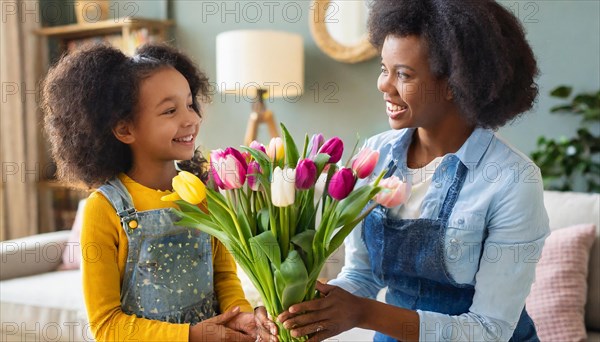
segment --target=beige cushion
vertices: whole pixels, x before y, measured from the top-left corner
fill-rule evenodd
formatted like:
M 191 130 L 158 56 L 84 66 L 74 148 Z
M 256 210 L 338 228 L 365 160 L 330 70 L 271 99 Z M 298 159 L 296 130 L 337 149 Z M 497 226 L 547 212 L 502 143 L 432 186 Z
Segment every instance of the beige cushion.
M 33 276 L 17 278 L 0 282 L 0 317 L 2 317 L 2 333 L 11 341 L 10 337 L 23 336 L 45 341 L 93 341 L 92 335 L 88 328 L 81 285 L 81 272 L 77 270 L 44 273 Z
M 0 242 L 0 253 L 1 259 L 0 276 L 0 280 L 4 280 L 18 277 L 22 277 L 56 270 L 61 262 L 64 247 L 71 231 L 59 231 L 50 233 L 40 234 L 24 238 Z
M 592 194 L 569 192 L 560 192 L 546 191 L 544 194 L 544 201 L 550 220 L 550 226 L 553 230 L 567 227 L 578 224 L 593 223 L 596 227 L 596 237 L 590 253 L 588 271 L 588 289 L 585 320 L 587 328 L 600 331 L 600 219 L 600 194 Z

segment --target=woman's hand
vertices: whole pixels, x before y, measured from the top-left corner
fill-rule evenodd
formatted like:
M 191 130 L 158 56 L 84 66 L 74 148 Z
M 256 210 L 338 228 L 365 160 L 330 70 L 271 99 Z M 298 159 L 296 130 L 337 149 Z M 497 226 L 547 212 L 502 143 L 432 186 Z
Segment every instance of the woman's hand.
M 266 310 L 264 306 L 261 306 L 254 309 L 254 317 L 257 329 L 257 341 L 262 341 L 275 342 L 279 341 L 277 335 L 278 334 L 277 325 L 269 318 Z
M 254 337 L 227 327 L 227 324 L 229 324 L 240 314 L 239 307 L 236 307 L 220 315 L 219 315 L 203 321 L 195 325 L 190 327 L 189 342 L 220 341 L 245 341 L 249 342 L 256 341 Z
M 292 336 L 298 337 L 306 335 L 310 336 L 309 342 L 320 341 L 338 334 L 342 332 L 358 326 L 363 323 L 363 311 L 361 308 L 362 298 L 355 296 L 344 290 L 336 286 L 332 286 L 317 282 L 316 289 L 321 293 L 322 297 L 311 301 L 292 305 L 289 310 L 282 313 L 277 318 L 279 322 L 282 322 L 287 329 L 291 329 Z

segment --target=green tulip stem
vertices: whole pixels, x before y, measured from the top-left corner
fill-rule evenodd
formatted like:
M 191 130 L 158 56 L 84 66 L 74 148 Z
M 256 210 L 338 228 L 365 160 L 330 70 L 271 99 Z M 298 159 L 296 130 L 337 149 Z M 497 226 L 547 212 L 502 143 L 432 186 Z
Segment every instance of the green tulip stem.
M 232 211 L 233 205 L 231 199 L 231 195 L 230 191 L 226 191 L 226 198 L 229 204 L 220 203 L 224 209 L 228 212 L 235 226 L 236 230 L 238 234 L 239 241 L 247 255 L 252 255 L 251 251 L 243 234 L 240 226 L 238 221 L 236 213 Z

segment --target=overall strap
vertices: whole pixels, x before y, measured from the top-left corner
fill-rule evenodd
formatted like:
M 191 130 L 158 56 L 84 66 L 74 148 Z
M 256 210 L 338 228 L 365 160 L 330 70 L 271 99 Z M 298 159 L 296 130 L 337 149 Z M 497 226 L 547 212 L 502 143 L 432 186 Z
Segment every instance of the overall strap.
M 444 222 L 448 221 L 448 220 L 456 202 L 461 189 L 465 180 L 467 172 L 467 168 L 462 162 L 458 161 L 456 165 L 457 165 L 457 169 L 451 184 L 449 188 L 445 199 L 443 204 L 438 218 Z
M 129 193 L 123 184 L 119 179 L 113 179 L 100 187 L 98 190 L 107 198 L 120 218 L 122 223 L 127 223 L 135 216 L 136 212 L 133 202 Z

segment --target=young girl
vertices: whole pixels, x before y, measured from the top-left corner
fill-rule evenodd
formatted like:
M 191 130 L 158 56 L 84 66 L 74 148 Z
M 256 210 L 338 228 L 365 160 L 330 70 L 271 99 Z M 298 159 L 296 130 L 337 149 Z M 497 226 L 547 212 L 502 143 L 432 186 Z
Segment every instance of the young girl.
M 493 131 L 530 109 L 537 94 L 535 58 L 517 18 L 501 5 L 491 0 L 405 0 L 372 2 L 369 21 L 370 41 L 381 50 L 381 71 L 377 84 L 386 105 L 375 113 L 387 119 L 392 129 L 368 140 L 368 146 L 380 152 L 380 162 L 373 174 L 383 169 L 413 183 L 411 197 L 402 207 L 387 209 L 379 207 L 372 211 L 347 239 L 345 265 L 337 279 L 317 286 L 324 298 L 292 306 L 277 318 L 296 335 L 314 334 L 310 341 L 323 339 L 354 327 L 376 330 L 375 341 L 538 341 L 535 327 L 524 306 L 534 277 L 536 263 L 549 230 L 548 219 L 543 203 L 543 189 L 539 169 L 525 156 L 498 137 Z M 387 287 L 385 303 L 372 300 L 383 287 Z
M 143 341 L 207 341 L 226 339 L 254 341 L 256 329 L 252 309 L 245 299 L 232 257 L 222 244 L 199 231 L 178 226 L 172 203 L 161 201 L 161 197 L 170 192 L 172 179 L 177 173 L 174 161 L 191 159 L 201 119 L 201 109 L 197 97 L 208 93 L 208 80 L 187 56 L 166 45 L 145 45 L 131 58 L 112 47 L 98 45 L 63 57 L 49 72 L 43 87 L 43 104 L 46 115 L 45 122 L 60 177 L 65 180 L 81 182 L 90 187 L 100 187 L 87 199 L 81 236 L 83 288 L 91 331 L 98 341 L 134 340 Z

